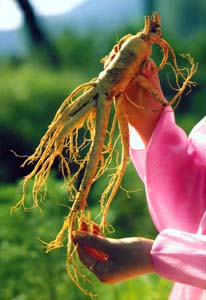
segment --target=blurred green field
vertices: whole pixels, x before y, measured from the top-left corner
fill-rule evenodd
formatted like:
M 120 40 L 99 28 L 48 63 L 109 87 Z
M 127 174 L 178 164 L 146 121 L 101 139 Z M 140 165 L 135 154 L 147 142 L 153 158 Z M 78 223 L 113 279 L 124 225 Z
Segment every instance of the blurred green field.
M 58 68 L 44 65 L 41 59 L 34 55 L 24 60 L 15 58 L 5 61 L 0 61 L 0 144 L 0 217 L 1 221 L 0 236 L 0 300 L 60 300 L 64 299 L 77 300 L 84 300 L 88 299 L 69 279 L 65 269 L 66 248 L 62 248 L 46 254 L 39 240 L 49 241 L 53 239 L 60 228 L 68 210 L 66 190 L 56 168 L 47 185 L 47 197 L 41 206 L 42 210 L 33 210 L 29 212 L 19 211 L 15 214 L 10 214 L 10 209 L 20 197 L 20 178 L 29 172 L 30 167 L 20 168 L 24 160 L 24 156 L 32 153 L 50 122 L 55 112 L 62 102 L 76 86 L 97 76 L 102 67 L 98 61 L 106 54 L 116 41 L 113 36 L 108 38 L 104 48 L 100 47 L 92 35 L 83 39 L 72 36 L 67 33 L 56 42 L 62 61 Z M 145 200 L 144 187 L 130 162 L 122 184 L 123 188 L 133 192 L 129 193 L 129 199 L 124 189 L 119 190 L 112 204 L 109 219 L 116 231 L 111 237 L 141 236 L 155 238 L 157 233 L 149 216 Z M 205 68 L 204 53 L 204 37 L 202 31 L 196 35 L 195 44 L 192 38 L 185 40 L 183 44 L 181 39 L 177 39 L 170 33 L 166 35 L 168 40 L 174 47 L 177 53 L 190 52 L 199 66 L 194 79 L 198 84 L 188 96 L 183 96 L 180 104 L 176 111 L 177 122 L 188 133 L 192 128 L 205 114 L 204 85 Z M 93 276 L 91 289 L 98 294 L 97 300 L 132 300 L 137 299 L 146 300 L 167 299 L 173 283 L 154 275 L 149 275 L 115 285 L 100 284 Z M 91 190 L 92 210 L 95 216 L 98 210 L 98 191 L 106 178 L 102 178 Z M 171 97 L 172 94 L 165 71 L 160 74 L 162 86 L 167 97 Z M 128 32 L 136 32 L 136 25 L 121 29 L 122 36 Z M 159 58 L 155 50 L 153 56 Z M 11 150 L 15 151 L 20 156 L 16 156 Z
M 0 186 L 1 204 L 0 217 L 1 221 L 0 240 L 0 256 L 1 266 L 0 271 L 1 291 L 1 295 L 0 299 L 33 300 L 37 299 L 42 300 L 59 300 L 67 298 L 71 300 L 89 299 L 89 297 L 83 294 L 71 281 L 67 274 L 65 266 L 66 248 L 58 249 L 49 253 L 45 253 L 45 249 L 39 239 L 43 240 L 48 242 L 52 240 L 60 227 L 67 211 L 65 208 L 66 200 L 66 192 L 62 182 L 54 178 L 50 178 L 48 186 L 48 198 L 46 202 L 42 204 L 42 210 L 33 210 L 29 212 L 19 211 L 14 215 L 9 211 L 11 207 L 19 199 L 20 191 L 19 185 L 10 184 Z M 96 295 L 98 300 L 117 300 L 129 299 L 127 300 L 139 299 L 143 300 L 158 299 L 161 293 L 161 299 L 167 299 L 172 283 L 155 275 L 144 276 L 131 280 L 126 281 L 115 285 L 102 284 L 92 275 L 88 275 L 93 284 L 85 286 Z M 148 224 L 146 216 L 142 217 L 143 213 L 139 213 L 141 217 L 134 220 L 133 224 L 127 224 L 123 230 L 121 230 L 121 214 L 125 218 L 124 211 L 128 204 L 120 206 L 122 211 L 116 214 L 117 208 L 112 208 L 113 218 L 120 222 L 119 228 L 116 224 L 118 232 L 116 232 L 111 236 L 123 236 L 129 232 L 133 235 L 137 234 L 135 226 L 142 235 L 147 235 L 148 227 L 152 232 L 151 224 Z M 84 267 L 80 264 L 82 271 L 88 273 Z M 97 209 L 94 205 L 93 210 Z M 142 225 L 138 225 L 140 221 Z

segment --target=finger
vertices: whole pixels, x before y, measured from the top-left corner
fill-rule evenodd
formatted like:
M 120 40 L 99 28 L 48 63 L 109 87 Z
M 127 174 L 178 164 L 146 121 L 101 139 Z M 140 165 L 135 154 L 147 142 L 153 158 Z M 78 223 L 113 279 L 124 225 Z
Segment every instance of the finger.
M 94 223 L 92 223 L 92 234 L 100 236 L 104 236 L 104 235 L 100 230 L 99 226 Z
M 78 256 L 80 260 L 88 269 L 92 271 L 93 266 L 96 264 L 96 259 L 92 256 L 88 254 L 89 253 L 85 251 L 84 247 L 80 244 L 78 244 L 77 249 Z
M 79 225 L 80 232 L 81 231 L 89 232 L 87 231 L 89 231 L 87 223 L 81 220 L 78 225 Z
M 80 260 L 89 270 L 99 278 L 99 280 L 103 281 L 103 279 L 107 277 L 107 275 L 111 262 L 102 262 L 89 255 L 89 254 L 85 252 L 83 247 L 80 243 L 77 248 L 77 252 Z
M 73 234 L 73 238 L 75 243 L 87 246 L 89 246 L 95 249 L 100 250 L 104 252 L 110 256 L 111 254 L 112 256 L 113 248 L 113 243 L 115 243 L 115 239 L 114 241 L 113 239 L 111 244 L 111 239 L 100 236 L 98 236 L 80 231 L 75 231 Z
M 140 71 L 141 74 L 147 77 L 151 77 L 154 73 L 158 73 L 158 69 L 156 65 L 152 59 L 147 59 L 149 60 L 144 61 L 143 65 Z

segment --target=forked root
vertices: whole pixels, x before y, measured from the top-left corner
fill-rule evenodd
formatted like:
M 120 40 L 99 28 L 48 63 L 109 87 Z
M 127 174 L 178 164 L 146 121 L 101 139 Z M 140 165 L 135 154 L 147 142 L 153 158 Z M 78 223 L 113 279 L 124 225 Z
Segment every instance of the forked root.
M 125 172 L 126 168 L 129 158 L 129 132 L 127 119 L 124 106 L 124 100 L 122 95 L 118 96 L 120 97 L 114 99 L 116 114 L 118 121 L 122 145 L 122 151 L 120 164 L 115 168 L 117 168 L 115 173 L 112 177 L 109 184 L 103 194 L 101 198 L 100 202 L 102 205 L 102 221 L 100 227 L 104 229 L 107 223 L 107 217 L 111 203 L 117 191 L 121 184 L 123 176 Z M 105 199 L 109 193 L 110 193 L 109 197 L 105 205 Z
M 79 288 L 91 297 L 95 296 L 91 292 L 82 288 L 81 281 L 88 280 L 78 269 L 75 258 L 76 249 L 72 241 L 72 231 L 78 228 L 79 222 L 84 221 L 89 210 L 88 197 L 92 184 L 108 170 L 110 179 L 99 200 L 101 208 L 101 216 L 100 227 L 104 232 L 108 222 L 107 217 L 111 203 L 121 183 L 127 164 L 129 156 L 129 139 L 128 124 L 124 104 L 125 97 L 139 109 L 144 109 L 143 105 L 138 107 L 128 96 L 126 90 L 134 81 L 149 92 L 162 106 L 174 105 L 188 86 L 190 88 L 195 84 L 190 80 L 197 67 L 190 55 L 186 56 L 192 68 L 179 69 L 174 51 L 165 40 L 161 39 L 160 22 L 160 15 L 156 13 L 151 17 L 145 17 L 145 27 L 142 33 L 138 34 L 134 37 L 130 35 L 123 37 L 104 61 L 106 69 L 99 78 L 77 87 L 61 105 L 34 153 L 26 159 L 23 165 L 35 163 L 33 171 L 24 178 L 22 185 L 22 197 L 12 210 L 15 210 L 22 206 L 27 210 L 26 199 L 27 187 L 30 181 L 34 180 L 32 192 L 33 200 L 33 207 L 39 207 L 39 201 L 45 197 L 45 185 L 56 158 L 60 159 L 60 171 L 68 188 L 68 197 L 71 202 L 68 213 L 64 220 L 62 227 L 54 240 L 49 243 L 44 243 L 48 252 L 65 245 L 64 239 L 67 243 L 67 270 L 69 275 Z M 160 96 L 148 79 L 141 74 L 141 69 L 145 61 L 149 60 L 151 51 L 150 46 L 156 42 L 163 50 L 163 58 L 159 70 L 167 64 L 169 53 L 173 62 L 172 68 L 174 72 L 177 86 L 177 93 L 167 104 Z M 114 99 L 115 110 L 111 127 L 108 120 L 111 116 L 111 107 Z M 82 181 L 78 185 L 78 179 L 80 172 L 84 173 Z M 76 167 L 75 171 L 70 167 L 73 163 Z M 134 68 L 133 64 L 133 58 L 137 60 Z M 91 222 L 91 218 L 87 216 L 87 221 Z M 137 53 L 132 52 L 135 46 Z M 86 152 L 83 157 L 82 151 Z
M 70 162 L 74 159 L 76 160 L 75 153 L 81 146 L 76 145 L 77 149 L 73 149 L 72 137 L 69 142 L 67 142 L 68 136 L 72 135 L 74 129 L 76 130 L 81 129 L 84 124 L 88 124 L 88 119 L 94 118 L 93 112 L 96 110 L 96 102 L 94 98 L 90 98 L 92 91 L 88 91 L 85 98 L 79 98 L 84 100 L 82 102 L 77 98 L 77 105 L 70 104 L 69 108 L 65 108 L 63 112 L 59 112 L 55 117 L 48 130 L 41 140 L 39 145 L 33 154 L 27 158 L 23 165 L 30 164 L 36 161 L 37 162 L 32 172 L 25 177 L 22 183 L 22 189 L 23 191 L 21 200 L 12 208 L 15 210 L 22 206 L 26 208 L 25 204 L 26 188 L 29 182 L 34 178 L 33 190 L 32 191 L 34 203 L 33 207 L 38 207 L 39 203 L 39 196 L 44 188 L 43 188 L 49 175 L 55 159 L 59 156 L 62 164 L 66 170 L 68 178 L 70 178 L 72 174 L 69 165 L 69 161 L 67 162 L 62 154 L 65 149 L 70 152 Z M 70 181 L 71 187 L 72 189 L 74 187 L 74 183 Z M 86 162 L 87 156 L 82 164 L 83 166 Z M 89 93 L 89 99 L 87 98 Z M 72 110 L 69 110 L 70 106 Z

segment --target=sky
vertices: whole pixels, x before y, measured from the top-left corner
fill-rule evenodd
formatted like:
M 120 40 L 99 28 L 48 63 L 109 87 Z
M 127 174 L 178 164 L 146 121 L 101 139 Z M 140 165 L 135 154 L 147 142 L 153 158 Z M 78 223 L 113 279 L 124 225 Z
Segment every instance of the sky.
M 18 6 L 15 1 L 16 0 L 0 0 L 0 30 L 11 30 L 16 29 L 21 26 L 23 22 L 23 18 L 22 13 L 18 7 Z M 38 14 L 41 15 L 58 15 L 63 13 L 72 9 L 76 6 L 86 1 L 87 0 L 34 0 L 30 0 L 30 2 L 33 6 Z

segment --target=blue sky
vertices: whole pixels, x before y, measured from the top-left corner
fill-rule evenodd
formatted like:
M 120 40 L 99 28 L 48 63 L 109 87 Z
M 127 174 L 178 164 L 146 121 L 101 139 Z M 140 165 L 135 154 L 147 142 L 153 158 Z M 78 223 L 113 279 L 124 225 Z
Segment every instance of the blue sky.
M 17 5 L 15 1 L 16 0 L 0 0 L 0 30 L 11 30 L 17 28 L 21 26 L 23 22 L 23 19 L 22 14 Z M 39 15 L 57 15 L 65 12 L 86 1 L 86 0 L 51 0 L 30 0 L 31 3 Z

